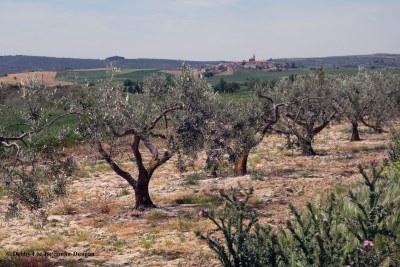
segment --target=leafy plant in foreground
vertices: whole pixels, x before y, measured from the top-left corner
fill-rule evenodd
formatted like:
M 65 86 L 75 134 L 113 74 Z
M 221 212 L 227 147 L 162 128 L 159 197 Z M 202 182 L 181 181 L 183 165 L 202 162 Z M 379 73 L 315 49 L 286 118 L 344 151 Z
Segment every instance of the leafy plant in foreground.
M 359 165 L 359 170 L 363 178 L 361 183 L 345 195 L 332 194 L 325 200 L 309 202 L 303 210 L 290 205 L 290 215 L 284 226 L 280 227 L 278 231 L 272 231 L 272 227 L 259 225 L 257 212 L 248 205 L 248 201 L 253 192 L 251 188 L 245 195 L 235 188 L 228 194 L 221 190 L 221 195 L 227 202 L 222 210 L 214 211 L 201 210 L 201 214 L 212 221 L 217 228 L 204 234 L 197 232 L 197 236 L 206 241 L 211 249 L 216 253 L 223 266 L 377 266 L 399 266 L 400 260 L 400 170 L 386 161 L 381 165 L 375 160 L 371 160 L 368 172 L 365 166 Z
M 258 224 L 258 215 L 256 211 L 248 206 L 248 202 L 253 193 L 253 189 L 251 188 L 244 194 L 236 188 L 229 192 L 220 189 L 220 196 L 225 200 L 225 204 L 223 208 L 217 211 L 209 211 L 205 209 L 200 210 L 200 214 L 212 221 L 217 228 L 204 234 L 199 231 L 195 232 L 199 238 L 205 240 L 209 246 L 217 255 L 223 266 L 268 266 L 266 265 L 276 266 L 281 258 L 278 240 L 277 236 L 272 233 L 272 228 L 268 226 L 264 227 Z

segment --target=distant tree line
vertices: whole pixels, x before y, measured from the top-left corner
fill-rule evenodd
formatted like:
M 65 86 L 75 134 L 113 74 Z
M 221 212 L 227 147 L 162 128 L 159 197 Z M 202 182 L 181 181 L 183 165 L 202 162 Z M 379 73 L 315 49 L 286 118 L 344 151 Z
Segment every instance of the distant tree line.
M 239 83 L 235 82 L 228 82 L 224 80 L 226 79 L 221 78 L 217 84 L 213 86 L 213 88 L 215 92 L 224 93 L 232 93 L 236 92 L 240 90 L 240 86 Z

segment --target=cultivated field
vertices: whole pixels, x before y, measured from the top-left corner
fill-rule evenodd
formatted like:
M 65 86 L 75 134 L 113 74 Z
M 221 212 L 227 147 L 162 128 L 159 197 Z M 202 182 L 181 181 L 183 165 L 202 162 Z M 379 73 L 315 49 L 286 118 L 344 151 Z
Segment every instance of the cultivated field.
M 20 73 L 8 74 L 8 75 L 4 77 L 0 77 L 0 83 L 16 84 L 26 82 L 29 78 L 33 78 L 42 84 L 49 86 L 67 85 L 71 85 L 73 83 L 66 81 L 62 81 L 56 80 L 56 78 L 57 72 L 49 71 L 45 71 L 47 72 L 30 72 Z

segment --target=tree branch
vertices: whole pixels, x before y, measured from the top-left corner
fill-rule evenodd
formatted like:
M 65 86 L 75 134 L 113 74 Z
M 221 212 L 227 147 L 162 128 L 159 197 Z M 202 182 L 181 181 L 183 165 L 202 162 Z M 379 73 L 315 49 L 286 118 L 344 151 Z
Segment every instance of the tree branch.
M 127 172 L 121 169 L 119 165 L 113 160 L 109 153 L 107 153 L 103 147 L 101 142 L 98 142 L 98 150 L 101 155 L 104 159 L 114 171 L 117 174 L 123 178 L 135 189 L 136 189 L 137 183 L 137 181 Z
M 165 118 L 165 117 L 167 113 L 177 110 L 181 109 L 184 107 L 180 104 L 173 107 L 166 109 L 163 111 L 162 111 L 160 115 L 155 118 L 151 124 L 147 129 L 147 131 L 149 131 L 153 130 L 159 121 L 163 118 Z M 165 119 L 163 120 L 167 121 Z
M 64 117 L 71 115 L 79 115 L 79 113 L 75 112 L 70 112 L 72 113 L 67 113 L 60 115 L 49 122 L 43 126 L 38 129 L 32 130 L 24 133 L 19 136 L 9 137 L 4 137 L 0 136 L 0 144 L 4 145 L 10 142 L 17 141 L 21 141 L 26 137 L 32 134 L 40 132 L 54 124 L 55 122 Z
M 140 174 L 141 173 L 146 173 L 146 175 L 148 174 L 147 169 L 144 167 L 143 160 L 142 156 L 139 149 L 139 145 L 141 140 L 141 137 L 137 135 L 135 135 L 132 143 L 130 143 L 131 148 L 135 157 L 136 163 Z

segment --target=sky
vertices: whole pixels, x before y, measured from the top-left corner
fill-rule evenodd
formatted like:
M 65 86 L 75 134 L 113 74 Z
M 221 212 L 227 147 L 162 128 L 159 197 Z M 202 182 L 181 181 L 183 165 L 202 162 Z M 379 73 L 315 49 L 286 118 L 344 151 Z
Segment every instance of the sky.
M 400 53 L 400 0 L 193 0 L 4 0 L 0 0 L 0 55 L 26 55 L 101 59 L 116 55 L 128 58 L 155 58 L 189 60 L 238 60 L 247 59 L 255 54 L 257 59 L 300 57 L 315 57 L 380 53 Z

